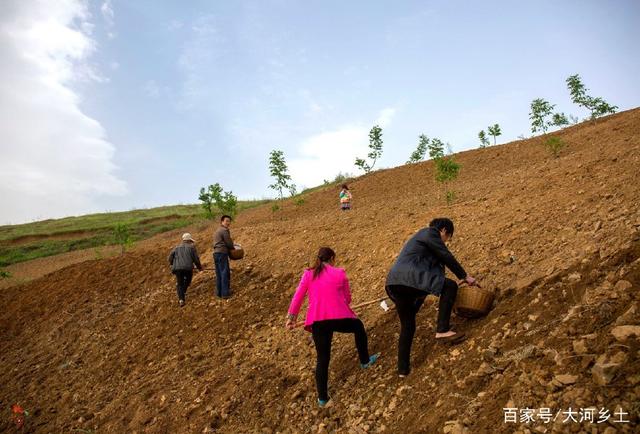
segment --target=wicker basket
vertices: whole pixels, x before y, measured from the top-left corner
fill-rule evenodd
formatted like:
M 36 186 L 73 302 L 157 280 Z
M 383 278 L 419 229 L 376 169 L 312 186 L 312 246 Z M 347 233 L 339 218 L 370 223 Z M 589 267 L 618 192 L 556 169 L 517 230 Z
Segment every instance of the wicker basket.
M 494 298 L 494 292 L 475 286 L 468 286 L 466 285 L 459 288 L 453 310 L 459 316 L 467 318 L 475 318 L 483 316 L 487 314 L 491 308 Z
M 244 249 L 239 245 L 234 245 L 234 249 L 230 250 L 229 253 L 229 258 L 233 260 L 239 260 L 243 258 L 244 256 Z

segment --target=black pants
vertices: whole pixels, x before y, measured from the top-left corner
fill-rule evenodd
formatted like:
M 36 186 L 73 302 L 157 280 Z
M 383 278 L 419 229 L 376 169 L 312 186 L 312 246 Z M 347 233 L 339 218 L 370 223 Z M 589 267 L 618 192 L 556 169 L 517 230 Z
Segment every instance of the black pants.
M 424 302 L 427 294 L 423 291 L 413 288 L 400 285 L 391 285 L 386 287 L 386 291 L 389 296 L 396 305 L 397 311 L 401 325 L 398 347 L 398 373 L 404 375 L 408 375 L 410 371 L 410 355 L 413 338 L 415 333 L 416 325 L 415 319 L 417 313 Z M 457 283 L 450 279 L 445 279 L 444 286 L 440 297 L 439 304 L 437 327 L 437 332 L 441 333 L 449 331 L 450 327 L 450 317 L 457 293 L 458 288 Z
M 357 349 L 360 363 L 369 363 L 369 357 L 367 336 L 362 321 L 356 318 L 341 319 L 317 321 L 312 324 L 312 333 L 317 353 L 317 357 L 315 377 L 318 394 L 318 398 L 322 400 L 328 400 L 328 371 L 330 359 L 332 337 L 334 332 L 347 333 L 354 333 L 355 337 L 355 344 Z
M 187 289 L 191 283 L 193 274 L 192 270 L 175 270 L 174 273 L 176 277 L 177 283 L 177 292 L 179 300 L 185 300 L 186 293 Z

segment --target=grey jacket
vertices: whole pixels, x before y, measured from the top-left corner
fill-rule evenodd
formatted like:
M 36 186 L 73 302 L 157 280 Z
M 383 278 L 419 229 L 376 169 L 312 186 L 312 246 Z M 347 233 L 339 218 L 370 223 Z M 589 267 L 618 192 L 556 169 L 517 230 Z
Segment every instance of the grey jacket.
M 420 230 L 407 241 L 387 276 L 386 285 L 401 285 L 419 289 L 438 296 L 441 294 L 445 277 L 445 266 L 451 270 L 459 279 L 463 279 L 468 275 L 448 249 L 435 228 L 428 227 Z
M 224 227 L 221 224 L 214 234 L 213 241 L 214 253 L 223 253 L 228 254 L 230 250 L 234 250 L 234 245 L 230 235 L 229 229 Z
M 194 263 L 198 269 L 202 270 L 202 266 L 200 262 L 199 257 L 195 245 L 187 242 L 183 242 L 172 250 L 168 258 L 169 263 L 171 266 L 172 271 L 192 271 Z

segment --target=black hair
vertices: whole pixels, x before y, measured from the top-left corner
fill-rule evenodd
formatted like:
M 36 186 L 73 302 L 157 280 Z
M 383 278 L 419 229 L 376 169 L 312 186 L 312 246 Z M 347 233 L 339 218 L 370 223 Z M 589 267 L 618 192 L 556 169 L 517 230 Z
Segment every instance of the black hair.
M 349 190 L 348 186 L 346 185 L 348 184 L 342 184 L 341 188 L 347 190 Z
M 229 218 L 229 220 L 233 220 L 231 216 L 227 215 L 222 215 L 222 217 L 220 219 L 221 223 L 225 218 Z
M 429 227 L 432 227 L 439 231 L 445 229 L 447 233 L 452 237 L 454 233 L 454 225 L 452 221 L 448 218 L 435 218 L 429 223 Z
M 327 247 L 321 247 L 318 252 L 316 257 L 314 266 L 309 269 L 314 269 L 313 276 L 314 279 L 318 277 L 320 273 L 324 270 L 325 263 L 330 261 L 335 258 L 335 252 L 331 248 Z

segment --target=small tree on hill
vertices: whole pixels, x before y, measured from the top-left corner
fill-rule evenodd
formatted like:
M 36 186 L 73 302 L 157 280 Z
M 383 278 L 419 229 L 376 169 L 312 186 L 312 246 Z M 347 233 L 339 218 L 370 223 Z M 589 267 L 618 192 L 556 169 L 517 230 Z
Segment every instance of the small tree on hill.
M 567 77 L 566 82 L 573 102 L 585 108 L 590 111 L 590 119 L 594 120 L 604 115 L 615 113 L 618 108 L 619 107 L 610 105 L 600 97 L 593 97 L 586 94 L 588 90 L 582 82 L 579 74 Z
M 539 98 L 533 100 L 531 104 L 531 111 L 529 115 L 532 127 L 532 133 L 541 132 L 545 134 L 550 126 L 555 126 L 560 127 L 568 125 L 568 121 L 567 117 L 564 113 L 560 112 L 553 113 L 556 104 L 551 104 L 543 99 Z M 552 119 L 548 119 L 550 115 Z
M 498 125 L 497 123 L 492 126 L 489 126 L 488 129 L 488 134 L 494 137 L 494 145 L 496 145 L 496 137 L 502 134 L 501 131 L 499 124 Z
M 559 127 L 563 127 L 564 126 L 569 125 L 569 121 L 564 113 L 554 113 L 552 117 L 551 124 L 551 125 Z
M 445 147 L 442 141 L 436 138 L 433 138 L 429 146 L 429 154 L 435 165 L 435 180 L 443 184 L 447 204 L 450 204 L 455 198 L 455 191 L 449 189 L 450 182 L 454 181 L 458 176 L 461 166 L 460 164 L 456 163 L 452 155 L 445 156 Z
M 429 141 L 429 138 L 423 134 L 419 136 L 419 142 L 416 149 L 410 156 L 410 159 L 406 162 L 409 164 L 418 162 L 424 159 Z
M 478 137 L 481 143 L 480 148 L 484 148 L 489 145 L 489 142 L 487 138 L 486 134 L 484 130 L 482 130 L 478 133 Z
M 533 100 L 531 104 L 531 110 L 529 117 L 531 121 L 532 129 L 532 133 L 536 133 L 540 131 L 545 134 L 550 125 L 546 118 L 551 115 L 555 107 L 556 106 L 543 99 L 539 98 Z
M 376 161 L 381 157 L 382 153 L 382 148 L 383 144 L 382 137 L 382 130 L 377 124 L 369 131 L 369 147 L 370 151 L 367 156 L 371 161 L 370 165 L 366 160 L 360 158 L 356 158 L 355 165 L 366 173 L 368 173 L 372 170 L 375 165 Z
M 121 246 L 121 256 L 125 253 L 126 249 L 130 248 L 133 244 L 133 238 L 132 240 L 131 230 L 129 225 L 125 223 L 117 223 L 113 229 L 114 243 Z
M 202 206 L 205 210 L 206 217 L 212 219 L 213 217 L 213 207 L 214 205 L 221 214 L 227 214 L 235 217 L 237 210 L 237 197 L 231 193 L 232 191 L 225 192 L 218 182 L 217 184 L 209 185 L 206 189 L 201 187 L 199 198 L 202 202 Z
M 268 187 L 275 190 L 276 190 L 281 200 L 283 199 L 283 190 L 291 190 L 292 183 L 290 184 L 291 180 L 286 163 L 283 151 L 277 150 L 273 150 L 270 154 L 269 163 L 270 175 L 274 178 L 275 182 Z
M 11 277 L 11 273 L 4 270 L 0 269 L 0 279 L 4 279 L 9 278 Z

